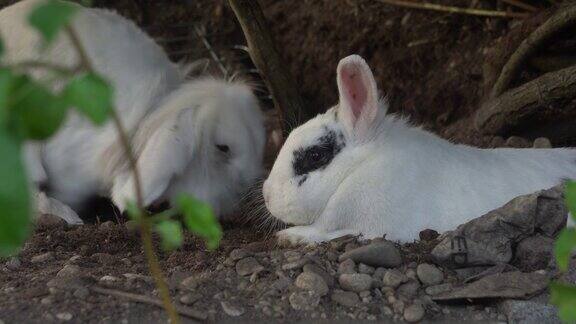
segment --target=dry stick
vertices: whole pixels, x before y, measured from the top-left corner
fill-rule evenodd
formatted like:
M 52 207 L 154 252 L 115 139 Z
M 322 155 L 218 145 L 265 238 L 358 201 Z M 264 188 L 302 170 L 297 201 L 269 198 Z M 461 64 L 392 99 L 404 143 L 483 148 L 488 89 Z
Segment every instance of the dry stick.
M 475 121 L 476 128 L 487 134 L 505 134 L 520 124 L 527 118 L 534 115 L 543 106 L 547 106 L 560 101 L 576 97 L 576 65 L 561 70 L 545 74 L 536 79 L 508 91 L 498 97 L 487 102 L 476 112 Z
M 539 10 L 537 7 L 533 6 L 521 1 L 517 0 L 502 0 L 502 2 L 509 4 L 509 5 L 517 7 L 531 12 L 535 12 Z
M 282 60 L 271 36 L 269 30 L 264 14 L 257 0 L 228 0 L 242 28 L 250 50 L 250 55 L 255 65 L 258 69 L 266 84 L 271 94 L 276 108 L 281 113 L 283 133 L 287 135 L 291 128 L 297 126 L 302 121 L 305 105 L 291 74 Z
M 143 295 L 126 292 L 118 290 L 105 288 L 97 286 L 90 287 L 90 289 L 97 293 L 112 296 L 123 298 L 136 302 L 141 303 L 153 305 L 160 307 L 163 307 L 163 303 L 159 300 L 155 298 L 150 297 Z M 203 321 L 207 319 L 207 314 L 190 308 L 184 307 L 176 307 L 176 311 L 180 314 L 187 317 Z
M 128 158 L 131 169 L 133 173 L 138 208 L 141 213 L 141 238 L 144 246 L 144 250 L 152 276 L 158 288 L 165 308 L 172 324 L 180 323 L 179 317 L 173 304 L 172 304 L 168 288 L 153 247 L 151 229 L 149 221 L 144 212 L 144 203 L 143 194 L 141 188 L 141 180 L 136 159 L 127 134 L 122 122 L 114 108 L 111 111 L 112 119 L 116 128 L 122 145 Z M 87 71 L 95 72 L 90 60 L 82 44 L 80 39 L 73 28 L 67 25 L 66 29 L 70 37 L 71 41 L 77 49 L 81 63 Z
M 497 80 L 494 85 L 490 94 L 490 98 L 495 98 L 506 90 L 512 80 L 516 75 L 519 69 L 526 61 L 539 47 L 543 43 L 563 28 L 567 27 L 568 25 L 576 23 L 576 5 L 572 5 L 567 8 L 561 10 L 550 18 L 535 30 L 522 42 L 518 48 L 512 55 L 504 66 Z
M 451 6 L 447 6 L 422 2 L 417 2 L 398 0 L 377 0 L 380 2 L 387 4 L 408 8 L 429 10 L 459 14 L 463 14 L 470 15 L 490 17 L 509 18 L 525 18 L 529 16 L 527 13 L 513 12 L 495 11 L 478 9 L 457 7 Z

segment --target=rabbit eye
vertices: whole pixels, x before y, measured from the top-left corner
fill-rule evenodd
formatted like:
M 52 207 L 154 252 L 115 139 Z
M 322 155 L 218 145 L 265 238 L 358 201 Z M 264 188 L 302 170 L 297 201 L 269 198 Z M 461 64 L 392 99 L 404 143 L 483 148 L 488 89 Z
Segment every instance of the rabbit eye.
M 228 145 L 216 145 L 217 149 L 222 152 L 225 153 L 229 153 L 230 149 Z

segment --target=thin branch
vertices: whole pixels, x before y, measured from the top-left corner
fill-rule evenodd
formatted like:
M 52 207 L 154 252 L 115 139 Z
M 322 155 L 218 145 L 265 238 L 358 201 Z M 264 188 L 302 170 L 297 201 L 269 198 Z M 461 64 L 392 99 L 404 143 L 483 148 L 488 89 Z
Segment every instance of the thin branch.
M 105 295 L 123 298 L 134 302 L 152 305 L 160 307 L 163 307 L 163 303 L 158 299 L 146 296 L 112 289 L 105 288 L 97 286 L 92 286 L 91 288 L 94 292 Z M 175 307 L 176 311 L 180 314 L 187 317 L 198 320 L 203 321 L 207 319 L 207 316 L 205 312 L 201 312 L 190 308 L 184 307 Z
M 478 16 L 501 18 L 519 18 L 523 19 L 529 16 L 527 13 L 513 12 L 495 11 L 478 9 L 457 7 L 451 6 L 447 6 L 422 2 L 416 2 L 400 0 L 378 0 L 379 2 L 391 5 L 416 9 L 430 10 L 435 11 L 445 12 L 457 14 L 462 14 Z
M 532 54 L 547 40 L 556 33 L 570 25 L 576 23 L 576 4 L 561 10 L 546 21 L 535 30 L 525 39 L 511 56 L 502 69 L 500 74 L 491 91 L 490 97 L 495 98 L 505 91 L 514 77 L 516 76 L 519 69 Z
M 228 79 L 229 73 L 219 57 L 213 49 L 210 43 L 207 39 L 205 34 L 198 26 L 194 25 L 194 29 L 196 34 L 210 54 L 212 58 L 218 66 L 221 71 L 223 73 L 223 77 L 226 81 Z
M 172 324 L 180 323 L 179 317 L 173 304 L 172 303 L 166 281 L 160 268 L 158 259 L 154 251 L 152 240 L 152 232 L 150 223 L 146 215 L 142 190 L 141 189 L 141 180 L 136 158 L 131 146 L 130 141 L 125 128 L 115 108 L 111 110 L 112 119 L 118 132 L 119 138 L 127 156 L 133 175 L 138 208 L 141 214 L 141 237 L 146 257 L 152 275 L 159 290 L 165 308 Z M 96 72 L 91 63 L 90 59 L 83 46 L 79 37 L 71 26 L 67 26 L 66 29 L 71 41 L 77 50 L 79 55 L 81 66 L 88 71 L 92 72 Z

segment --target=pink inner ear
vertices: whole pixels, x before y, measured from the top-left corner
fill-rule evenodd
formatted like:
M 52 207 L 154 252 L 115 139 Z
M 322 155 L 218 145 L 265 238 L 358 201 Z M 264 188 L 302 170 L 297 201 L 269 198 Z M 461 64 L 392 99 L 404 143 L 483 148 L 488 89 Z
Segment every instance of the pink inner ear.
M 345 64 L 341 69 L 341 81 L 343 82 L 343 86 L 346 98 L 349 103 L 355 118 L 359 117 L 366 104 L 368 91 L 365 84 L 360 70 L 357 66 L 349 64 Z

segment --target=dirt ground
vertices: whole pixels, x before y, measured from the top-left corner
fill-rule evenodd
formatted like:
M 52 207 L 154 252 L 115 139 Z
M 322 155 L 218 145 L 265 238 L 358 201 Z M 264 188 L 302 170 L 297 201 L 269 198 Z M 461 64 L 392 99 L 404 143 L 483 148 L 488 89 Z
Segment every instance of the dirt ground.
M 365 57 L 373 69 L 380 87 L 390 99 L 392 111 L 407 116 L 412 121 L 455 141 L 483 146 L 493 145 L 492 137 L 484 138 L 470 131 L 470 118 L 480 103 L 485 88 L 483 74 L 489 49 L 512 28 L 522 26 L 520 21 L 494 19 L 412 10 L 389 6 L 373 0 L 261 0 L 284 59 L 300 86 L 312 115 L 336 103 L 335 67 L 340 58 L 355 52 Z M 166 319 L 160 308 L 98 293 L 73 280 L 82 280 L 119 290 L 152 296 L 158 295 L 148 273 L 138 236 L 110 214 L 100 214 L 101 223 L 79 227 L 51 226 L 38 228 L 17 258 L 0 262 L 0 323 L 155 323 Z M 338 264 L 331 254 L 344 252 L 345 246 L 330 250 L 280 249 L 266 231 L 259 231 L 249 224 L 235 222 L 225 225 L 225 236 L 218 250 L 211 252 L 192 237 L 188 237 L 184 246 L 175 252 L 161 254 L 161 261 L 176 300 L 206 315 L 210 321 L 279 322 L 322 319 L 401 320 L 397 312 L 388 313 L 382 293 L 365 293 L 360 307 L 335 306 L 327 297 L 322 299 L 318 307 L 310 310 L 296 310 L 288 297 L 293 287 L 278 289 L 279 293 L 269 293 L 273 284 L 282 285 L 282 275 L 294 281 L 300 270 L 278 268 L 297 254 L 318 258 L 318 262 L 329 262 L 326 268 L 337 268 Z M 205 28 L 207 39 L 222 57 L 230 58 L 230 69 L 246 69 L 250 67 L 240 53 L 231 47 L 246 43 L 230 9 L 223 0 L 181 1 L 98 0 L 96 6 L 115 8 L 145 28 L 163 45 L 175 60 L 204 58 L 207 54 L 190 26 L 196 24 Z M 506 317 L 498 311 L 492 300 L 482 304 L 426 306 L 426 318 L 448 320 L 506 321 Z M 229 254 L 238 247 L 249 252 L 265 267 L 255 278 L 237 275 Z M 425 243 L 403 247 L 403 272 L 413 268 L 415 263 L 426 262 L 429 249 Z M 58 282 L 58 273 L 68 266 L 78 270 L 71 281 Z M 185 278 L 200 276 L 190 287 L 182 287 Z M 548 12 L 544 9 L 526 24 L 532 24 Z M 228 302 L 235 306 L 225 311 L 222 302 Z M 448 280 L 458 280 L 447 271 Z M 441 3 L 462 3 L 458 1 L 437 1 Z

